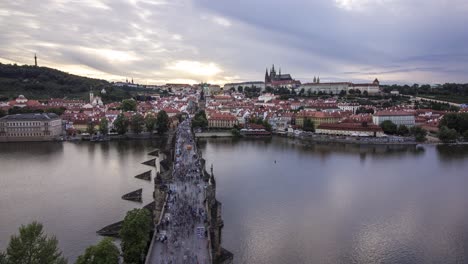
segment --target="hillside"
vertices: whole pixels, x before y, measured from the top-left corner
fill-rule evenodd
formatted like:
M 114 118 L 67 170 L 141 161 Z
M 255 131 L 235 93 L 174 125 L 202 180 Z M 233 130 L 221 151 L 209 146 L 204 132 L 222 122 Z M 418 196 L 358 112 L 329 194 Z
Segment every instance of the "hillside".
M 88 98 L 90 88 L 96 93 L 105 88 L 108 94 L 102 100 L 109 101 L 120 100 L 134 96 L 138 92 L 144 92 L 145 88 L 114 87 L 108 81 L 79 76 L 60 71 L 55 69 L 44 67 L 38 67 L 26 65 L 21 66 L 8 64 L 4 64 L 0 63 L 0 100 L 6 100 L 15 98 L 21 94 L 31 99 L 63 98 L 78 99 L 83 99 Z

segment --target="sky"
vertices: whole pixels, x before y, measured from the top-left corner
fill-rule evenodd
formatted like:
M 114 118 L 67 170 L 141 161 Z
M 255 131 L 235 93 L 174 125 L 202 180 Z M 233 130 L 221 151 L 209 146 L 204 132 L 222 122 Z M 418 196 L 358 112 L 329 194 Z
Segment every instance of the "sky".
M 88 0 L 1 0 L 0 5 L 0 63 L 34 64 L 34 53 L 37 53 L 39 66 L 47 66 L 75 74 L 112 81 L 123 81 L 127 78 L 141 84 L 192 83 L 207 82 L 219 84 L 247 81 L 263 81 L 266 68 L 272 65 L 302 82 L 308 82 L 318 75 L 322 82 L 337 81 L 370 82 L 377 78 L 383 83 L 423 83 L 468 82 L 468 0 L 297 0 L 279 1 L 269 0 Z

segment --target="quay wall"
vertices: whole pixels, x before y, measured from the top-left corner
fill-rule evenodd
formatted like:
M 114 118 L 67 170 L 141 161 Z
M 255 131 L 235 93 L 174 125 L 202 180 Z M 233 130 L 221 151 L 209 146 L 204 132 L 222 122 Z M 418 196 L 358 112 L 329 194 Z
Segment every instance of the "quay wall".
M 233 137 L 232 133 L 229 131 L 220 131 L 216 132 L 199 132 L 195 133 L 195 137 L 198 138 L 202 138 L 219 137 Z

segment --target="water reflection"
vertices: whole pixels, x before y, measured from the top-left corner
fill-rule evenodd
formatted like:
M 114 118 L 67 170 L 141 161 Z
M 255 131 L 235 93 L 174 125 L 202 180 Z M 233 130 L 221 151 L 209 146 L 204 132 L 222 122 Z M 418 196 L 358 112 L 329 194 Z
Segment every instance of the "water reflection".
M 468 157 L 468 145 L 438 145 L 437 148 L 439 158 L 444 161 L 451 161 L 456 160 L 467 159 Z

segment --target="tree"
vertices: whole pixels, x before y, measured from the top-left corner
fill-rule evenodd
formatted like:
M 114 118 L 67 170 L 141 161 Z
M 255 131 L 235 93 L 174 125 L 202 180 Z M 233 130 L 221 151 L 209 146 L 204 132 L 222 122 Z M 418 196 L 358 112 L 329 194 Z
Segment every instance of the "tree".
M 87 129 L 87 134 L 88 132 L 91 136 L 92 135 L 96 132 L 95 127 L 95 125 L 93 121 L 89 121 L 91 122 L 88 122 Z
M 105 238 L 96 245 L 91 246 L 86 249 L 85 254 L 79 256 L 75 264 L 118 264 L 119 260 L 120 252 L 117 246 L 113 244 L 112 239 L 108 238 Z
M 65 107 L 62 107 L 58 108 L 49 108 L 45 110 L 45 112 L 50 113 L 54 113 L 58 115 L 59 116 L 60 116 L 65 112 L 66 108 Z
M 145 126 L 148 132 L 153 132 L 155 128 L 156 124 L 156 118 L 151 114 L 147 114 L 144 121 L 145 121 Z
M 363 94 L 363 96 L 367 97 L 368 95 L 368 91 L 365 91 L 361 94 Z
M 407 126 L 403 125 L 400 125 L 399 127 L 398 125 L 397 134 L 401 136 L 405 136 L 409 135 L 410 132 Z
M 414 136 L 416 141 L 418 142 L 422 142 L 426 141 L 426 139 L 427 131 L 424 129 L 418 126 L 413 126 L 410 130 L 411 135 L 413 135 Z
M 303 87 L 299 92 L 299 96 L 303 96 L 305 92 L 305 90 Z
M 106 117 L 103 117 L 100 121 L 99 128 L 99 132 L 104 135 L 107 135 L 109 130 L 109 126 L 108 121 Z
M 130 125 L 133 132 L 137 134 L 141 133 L 143 131 L 143 127 L 145 123 L 144 121 L 145 121 L 143 116 L 141 114 L 137 113 L 138 114 L 133 115 L 131 119 Z
M 466 131 L 468 130 L 468 113 L 449 113 L 444 115 L 440 123 L 440 127 L 446 126 L 448 128 L 457 130 L 458 133 L 462 134 Z
M 37 222 L 33 222 L 25 226 L 23 224 L 19 229 L 19 236 L 13 235 L 7 248 L 6 253 L 3 257 L 3 260 L 0 259 L 3 263 L 12 264 L 37 264 L 41 263 L 54 264 L 66 264 L 67 262 L 58 247 L 58 241 L 54 236 L 49 237 L 43 233 L 43 225 Z
M 447 143 L 453 142 L 457 140 L 458 136 L 457 130 L 449 128 L 446 126 L 442 126 L 439 130 L 438 137 L 442 142 Z
M 240 133 L 240 130 L 236 128 L 232 128 L 234 129 L 231 129 L 231 134 L 232 134 L 234 138 L 238 138 L 242 136 Z
M 201 110 L 196 114 L 195 115 L 192 121 L 192 127 L 206 128 L 208 126 L 208 122 L 207 120 L 205 111 Z
M 137 103 L 135 100 L 131 99 L 126 99 L 122 101 L 121 105 L 121 109 L 126 112 L 129 111 L 136 111 Z
M 7 112 L 2 109 L 0 109 L 0 118 L 6 116 L 7 114 Z
M 306 118 L 304 121 L 303 128 L 304 131 L 315 132 L 315 128 L 314 123 L 311 119 Z
M 123 113 L 119 115 L 118 115 L 114 122 L 114 126 L 118 134 L 122 135 L 126 133 L 128 129 L 128 125 L 129 121 L 128 120 L 124 115 Z
M 384 120 L 380 125 L 381 128 L 383 129 L 384 133 L 392 135 L 397 133 L 397 125 L 393 123 L 393 122 L 389 120 Z
M 164 110 L 162 110 L 158 112 L 158 113 L 156 121 L 157 130 L 159 134 L 164 134 L 169 128 L 169 118 L 167 114 Z
M 238 92 L 241 93 L 243 92 L 243 87 L 242 86 L 238 86 Z
M 270 123 L 266 120 L 263 121 L 263 126 L 264 126 L 266 131 L 270 132 L 272 131 L 272 127 Z
M 148 243 L 150 239 L 151 223 L 151 214 L 149 210 L 145 209 L 133 209 L 127 213 L 124 219 L 120 233 L 121 241 L 121 247 L 125 263 L 129 263 L 136 264 L 143 263 L 144 259 L 145 252 Z
M 463 133 L 463 137 L 465 141 L 468 141 L 468 130 L 467 130 Z

